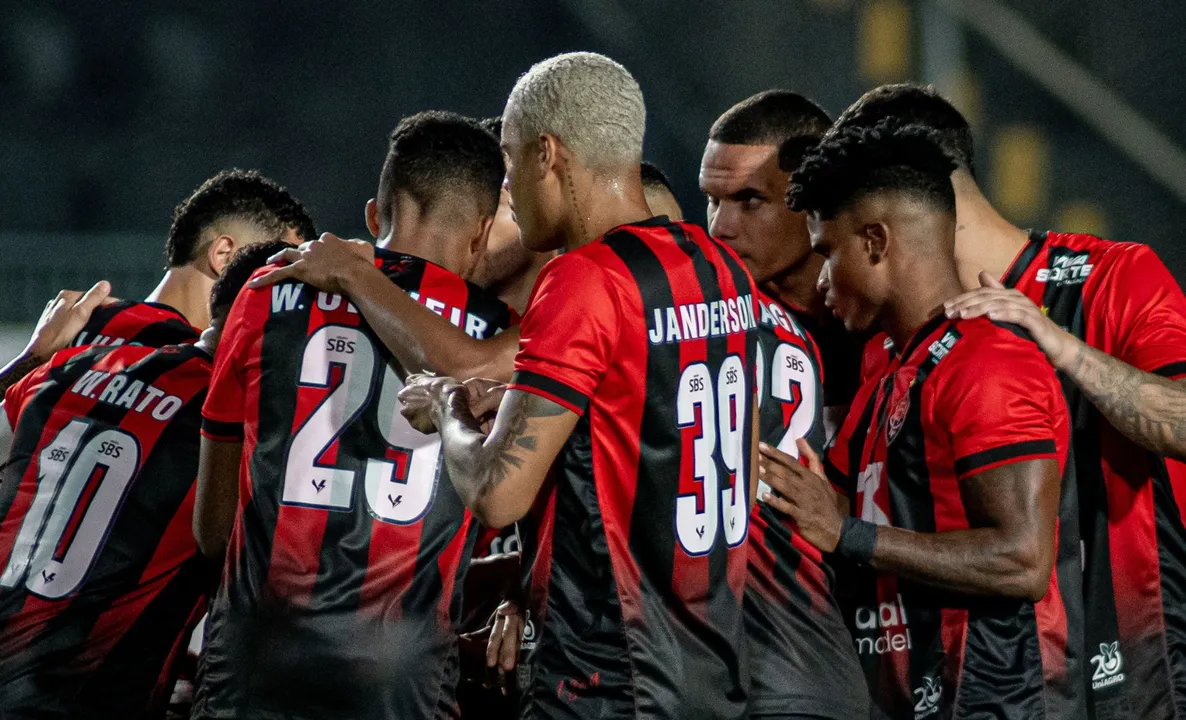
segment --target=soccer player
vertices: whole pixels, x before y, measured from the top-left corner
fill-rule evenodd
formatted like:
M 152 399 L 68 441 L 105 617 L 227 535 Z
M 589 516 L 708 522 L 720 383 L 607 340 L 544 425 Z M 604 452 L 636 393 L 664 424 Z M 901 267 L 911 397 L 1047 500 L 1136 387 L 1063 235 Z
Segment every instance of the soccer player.
M 222 585 L 211 605 L 194 714 L 196 718 L 394 718 L 453 716 L 457 672 L 455 623 L 461 583 L 475 525 L 451 484 L 440 473 L 440 441 L 415 433 L 397 411 L 396 392 L 402 387 L 401 369 L 346 297 L 291 281 L 244 292 L 234 306 L 205 407 L 195 531 L 201 549 L 212 557 L 227 556 Z M 468 118 L 433 111 L 404 118 L 392 134 L 376 197 L 368 206 L 368 223 L 380 240 L 373 256 L 386 276 L 420 302 L 478 338 L 492 335 L 511 323 L 511 309 L 460 278 L 475 267 L 494 219 L 504 170 L 496 140 Z
M 711 127 L 700 170 L 700 187 L 707 197 L 709 232 L 729 244 L 750 266 L 764 269 L 757 283 L 791 310 L 815 340 L 823 357 L 825 424 L 829 438 L 843 419 L 858 383 L 861 343 L 847 334 L 825 308 L 815 286 L 822 262 L 811 250 L 804 219 L 785 205 L 785 195 L 794 160 L 832 124 L 824 111 L 801 96 L 784 90 L 767 90 L 738 103 L 722 115 Z
M 225 170 L 207 180 L 176 208 L 166 244 L 167 272 L 145 301 L 108 300 L 109 284 L 100 282 L 86 294 L 65 290 L 47 306 L 45 322 L 52 310 L 59 310 L 61 317 L 49 332 L 36 332 L 24 352 L 0 371 L 0 392 L 66 345 L 111 345 L 132 343 L 153 347 L 195 341 L 210 321 L 207 304 L 213 284 L 237 248 L 281 238 L 295 245 L 316 237 L 312 222 L 301 203 L 284 188 L 255 171 Z
M 667 216 L 672 222 L 680 222 L 684 220 L 683 214 L 667 177 L 657 166 L 644 160 L 641 164 L 641 176 L 645 197 L 649 208 L 654 216 Z
M 278 246 L 263 243 L 237 253 L 214 286 L 208 304 L 212 324 L 197 343 L 154 348 L 130 345 L 65 349 L 8 390 L 0 424 L 13 428 L 0 450 L 7 460 L 0 471 L 0 714 L 6 718 L 137 718 L 163 713 L 172 685 L 174 665 L 204 605 L 203 595 L 216 578 L 216 567 L 200 557 L 191 529 L 201 413 L 223 321 L 240 287 Z
M 1093 702 L 1098 717 L 1163 719 L 1186 715 L 1186 615 L 1186 536 L 1179 507 L 1186 494 L 1186 466 L 1177 461 L 1186 451 L 1186 301 L 1176 281 L 1149 246 L 1057 232 L 1026 233 L 1005 221 L 981 194 L 972 171 L 972 137 L 965 119 L 932 89 L 898 84 L 871 91 L 841 116 L 838 125 L 866 125 L 888 115 L 931 127 L 958 163 L 952 177 L 956 192 L 958 227 L 955 252 L 964 289 L 987 287 L 948 304 L 953 318 L 983 315 L 1025 326 L 1068 382 L 1063 384 L 1074 425 L 1072 442 L 1080 508 L 1064 493 L 1061 521 L 1065 527 L 1081 518 L 1085 552 L 1086 645 Z M 1064 549 L 1078 559 L 1079 549 L 1068 543 Z
M 797 440 L 804 437 L 816 450 L 824 447 L 824 384 L 818 348 L 802 324 L 806 313 L 798 307 L 792 291 L 796 276 L 820 267 L 823 257 L 811 254 L 805 214 L 791 212 L 784 202 L 788 173 L 782 169 L 797 167 L 806 151 L 831 127 L 830 117 L 810 99 L 788 91 L 768 90 L 733 106 L 713 126 L 713 136 L 731 141 L 708 140 L 699 180 L 708 201 L 709 232 L 717 233 L 739 253 L 758 286 L 761 333 L 759 337 L 759 439 L 797 457 Z M 752 684 L 749 717 L 787 717 L 795 714 L 843 719 L 868 716 L 868 694 L 841 612 L 833 595 L 834 571 L 815 548 L 793 532 L 791 525 L 768 506 L 758 502 L 752 511 L 745 612 Z
M 829 307 L 854 332 L 878 326 L 901 348 L 883 375 L 863 384 L 828 456 L 832 478 L 856 502 L 857 517 L 844 517 L 818 458 L 801 442 L 806 464 L 763 444 L 760 475 L 777 493 L 762 498 L 792 518 L 803 537 L 824 552 L 834 552 L 862 566 L 852 580 L 852 605 L 846 611 L 876 708 L 890 718 L 963 717 L 1086 718 L 1085 690 L 1076 648 L 1069 646 L 1066 608 L 1081 599 L 1063 595 L 1054 562 L 1059 488 L 1067 453 L 1069 419 L 1058 381 L 1040 350 L 1021 328 L 979 320 L 947 319 L 942 304 L 962 292 L 953 255 L 956 205 L 950 174 L 955 164 L 925 128 L 905 128 L 888 120 L 872 128 L 846 128 L 826 138 L 796 169 L 789 197 L 794 209 L 808 213 L 813 249 L 826 259 L 819 283 Z
M 753 284 L 737 256 L 695 226 L 651 217 L 639 176 L 646 108 L 639 87 L 627 70 L 603 55 L 570 52 L 538 63 L 517 81 L 506 105 L 502 140 L 509 186 L 524 245 L 537 250 L 565 249 L 542 273 L 523 322 L 515 373 L 489 436 L 480 430 L 461 384 L 450 378 L 419 378 L 401 393 L 404 414 L 421 430 L 440 427 L 444 461 L 462 498 L 484 524 L 499 528 L 528 513 L 553 462 L 557 463 L 553 538 L 546 582 L 546 607 L 525 699 L 535 717 L 739 718 L 745 713 L 746 689 L 741 611 L 752 463 L 756 321 Z

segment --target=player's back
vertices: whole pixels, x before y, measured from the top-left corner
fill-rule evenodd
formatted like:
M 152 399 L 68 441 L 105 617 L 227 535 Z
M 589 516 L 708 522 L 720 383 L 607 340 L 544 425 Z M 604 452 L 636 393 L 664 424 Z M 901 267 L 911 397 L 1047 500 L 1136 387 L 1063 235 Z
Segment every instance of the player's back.
M 170 306 L 159 303 L 127 300 L 117 300 L 95 308 L 87 322 L 71 342 L 71 346 L 136 344 L 151 347 L 162 347 L 169 344 L 180 344 L 196 342 L 201 332 L 189 323 L 182 314 Z
M 795 532 L 790 521 L 759 501 L 751 510 L 747 584 L 744 609 L 752 686 L 749 717 L 784 717 L 789 713 L 824 717 L 845 718 L 868 715 L 868 695 L 852 643 L 833 593 L 834 571 L 822 554 Z M 759 440 L 798 458 L 797 440 L 803 438 L 820 453 L 825 442 L 823 376 L 820 353 L 813 339 L 790 310 L 776 300 L 759 292 L 761 330 L 758 343 L 757 392 L 759 407 Z M 759 495 L 770 488 L 759 483 Z
M 138 346 L 74 348 L 62 352 L 7 391 L 6 406 L 15 432 L 10 454 L 0 476 L 0 717 L 138 718 L 169 697 L 153 697 L 155 689 L 166 687 L 174 657 L 203 604 L 202 595 L 214 578 L 214 568 L 199 556 L 191 528 L 202 404 L 211 373 L 210 356 L 193 345 L 152 348 Z
M 231 313 L 205 414 L 204 432 L 215 438 L 243 437 L 244 449 L 240 481 L 240 512 L 232 532 L 222 586 L 212 604 L 195 717 L 275 717 L 346 718 L 431 717 L 452 713 L 457 666 L 454 626 L 473 522 L 443 471 L 437 438 L 414 431 L 398 411 L 397 394 L 403 386 L 395 361 L 346 298 L 293 282 L 241 293 Z M 395 284 L 475 337 L 489 337 L 512 322 L 509 308 L 446 270 L 410 256 L 378 251 L 381 267 Z
M 757 321 L 753 282 L 733 252 L 695 226 L 656 219 L 615 229 L 597 241 L 556 258 L 543 271 L 523 325 L 523 339 L 512 387 L 544 395 L 583 415 L 558 461 L 550 562 L 536 585 L 547 588 L 542 633 L 532 658 L 534 669 L 529 695 L 535 717 L 741 718 L 745 711 L 747 682 L 743 656 L 742 595 L 744 590 Z

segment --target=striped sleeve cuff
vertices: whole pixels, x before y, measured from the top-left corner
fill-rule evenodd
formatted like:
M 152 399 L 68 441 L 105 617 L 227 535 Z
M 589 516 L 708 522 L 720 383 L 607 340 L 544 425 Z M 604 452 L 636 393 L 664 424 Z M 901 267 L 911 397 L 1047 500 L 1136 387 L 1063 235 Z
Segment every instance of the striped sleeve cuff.
M 956 460 L 954 466 L 957 477 L 961 479 L 1010 463 L 1056 456 L 1057 450 L 1055 441 L 1052 439 L 1024 441 L 1008 444 L 970 454 Z
M 216 421 L 204 416 L 202 420 L 201 434 L 211 440 L 222 442 L 239 442 L 243 440 L 243 423 L 224 422 Z
M 528 371 L 516 371 L 512 377 L 509 389 L 518 390 L 534 394 L 552 401 L 579 415 L 583 415 L 588 407 L 589 399 L 586 395 L 566 384 L 551 377 Z

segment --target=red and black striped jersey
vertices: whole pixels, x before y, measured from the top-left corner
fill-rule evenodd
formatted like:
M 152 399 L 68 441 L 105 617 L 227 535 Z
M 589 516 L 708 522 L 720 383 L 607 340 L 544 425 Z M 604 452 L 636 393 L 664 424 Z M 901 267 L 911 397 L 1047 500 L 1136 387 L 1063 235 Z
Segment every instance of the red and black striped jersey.
M 759 501 L 751 508 L 747 579 L 744 612 L 752 687 L 749 715 L 763 717 L 791 713 L 821 717 L 852 718 L 868 716 L 868 695 L 850 637 L 833 593 L 833 571 L 820 552 L 793 531 L 790 521 Z M 760 323 L 757 376 L 760 440 L 798 458 L 797 439 L 804 438 L 817 450 L 824 446 L 822 371 L 818 348 L 792 311 L 759 291 Z M 759 482 L 759 496 L 769 488 Z
M 191 325 L 180 312 L 169 306 L 160 303 L 125 300 L 119 300 L 96 308 L 83 328 L 71 342 L 71 346 L 135 344 L 150 347 L 162 347 L 166 345 L 194 343 L 202 332 Z
M 902 352 L 892 358 L 883 376 L 865 382 L 827 457 L 829 475 L 852 492 L 856 510 L 863 519 L 922 533 L 942 533 L 974 527 L 961 494 L 961 482 L 997 466 L 1034 459 L 1057 458 L 1061 470 L 1067 461 L 1069 420 L 1061 389 L 1045 356 L 1020 328 L 995 324 L 984 318 L 960 321 L 937 316 L 917 331 Z M 1077 538 L 1070 554 L 1059 553 L 1044 599 L 1038 602 L 1001 598 L 976 598 L 943 591 L 884 572 L 859 567 L 846 579 L 842 605 L 875 706 L 888 717 L 943 718 L 981 717 L 1071 719 L 1086 717 L 1081 638 L 1076 627 L 1082 614 Z M 1055 542 L 1061 544 L 1066 535 L 1060 529 Z
M 733 252 L 695 226 L 655 219 L 614 229 L 596 241 L 557 257 L 542 270 L 521 329 L 521 343 L 511 387 L 551 399 L 582 416 L 558 459 L 546 611 L 535 652 L 529 699 L 536 717 L 741 717 L 746 710 L 748 674 L 743 662 L 742 596 L 745 582 L 757 321 L 753 282 Z
M 232 532 L 221 588 L 212 602 L 195 711 L 197 717 L 381 718 L 453 715 L 458 660 L 455 630 L 464 571 L 476 527 L 444 472 L 438 436 L 417 433 L 397 409 L 402 371 L 347 298 L 293 282 L 240 293 L 229 315 L 204 412 L 203 434 L 217 440 L 243 439 L 239 512 Z M 413 257 L 378 249 L 375 262 L 397 286 L 474 337 L 491 337 L 515 319 L 507 306 L 443 268 Z
M 848 332 L 839 320 L 830 316 L 821 320 L 806 310 L 791 304 L 786 304 L 787 309 L 794 315 L 799 325 L 812 338 L 820 357 L 821 372 L 829 378 L 823 390 L 823 403 L 825 408 L 838 407 L 845 408 L 850 404 L 860 384 L 861 377 L 862 345 L 858 337 Z
M 172 345 L 157 349 L 135 346 L 73 348 L 63 351 L 8 390 L 5 404 L 15 431 L 10 455 L 0 475 L 0 716 L 51 718 L 138 718 L 164 712 L 175 662 L 204 606 L 204 594 L 216 578 L 216 568 L 201 558 L 191 529 L 201 416 L 212 367 L 210 356 L 194 345 Z
M 1072 445 L 1080 506 L 1069 513 L 1081 517 L 1085 559 L 1086 641 L 1092 699 L 1097 717 L 1151 719 L 1186 717 L 1186 487 L 1186 465 L 1142 450 L 1107 422 L 1072 382 L 1063 383 L 1073 422 Z M 1152 250 L 1141 244 L 1112 242 L 1085 234 L 1035 233 L 1004 278 L 1004 285 L 1015 287 L 1040 306 L 1050 319 L 1088 344 L 1139 369 L 1177 380 L 1186 378 L 1186 300 L 1178 284 Z

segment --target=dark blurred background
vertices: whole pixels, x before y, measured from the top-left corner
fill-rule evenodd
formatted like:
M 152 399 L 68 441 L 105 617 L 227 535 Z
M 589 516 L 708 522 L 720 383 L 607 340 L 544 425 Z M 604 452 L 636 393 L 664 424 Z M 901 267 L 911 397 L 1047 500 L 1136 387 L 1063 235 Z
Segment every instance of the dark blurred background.
M 703 222 L 696 174 L 708 126 L 729 105 L 763 88 L 782 87 L 806 93 L 836 114 L 868 87 L 900 80 L 936 82 L 974 122 L 978 145 L 977 172 L 988 193 L 1011 219 L 1024 226 L 1086 231 L 1153 245 L 1179 278 L 1186 277 L 1186 252 L 1178 233 L 1186 221 L 1186 173 L 1179 147 L 1186 146 L 1186 58 L 1180 47 L 1186 3 L 1088 0 L 536 0 L 359 3 L 219 0 L 100 3 L 0 1 L 0 280 L 6 289 L 0 323 L 28 325 L 60 285 L 85 286 L 104 276 L 115 282 L 117 296 L 142 297 L 159 278 L 172 207 L 205 178 L 225 167 L 257 168 L 286 185 L 311 208 L 319 229 L 354 237 L 365 235 L 362 206 L 374 191 L 388 133 L 403 114 L 441 107 L 479 116 L 497 115 L 516 77 L 536 61 L 564 50 L 603 51 L 626 65 L 639 80 L 648 102 L 647 156 L 670 174 L 689 219 Z

